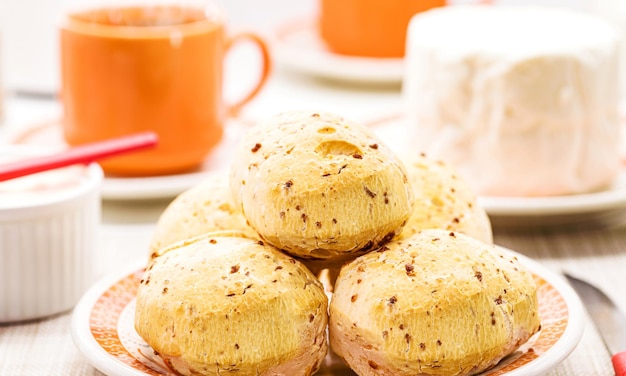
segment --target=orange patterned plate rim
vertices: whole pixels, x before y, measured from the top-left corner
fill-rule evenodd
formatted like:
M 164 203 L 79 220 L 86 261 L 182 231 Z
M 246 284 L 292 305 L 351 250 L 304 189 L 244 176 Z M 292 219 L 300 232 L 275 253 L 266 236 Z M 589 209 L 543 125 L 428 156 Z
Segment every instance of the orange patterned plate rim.
M 149 346 L 134 332 L 133 321 L 136 289 L 143 273 L 145 259 L 131 265 L 123 271 L 107 276 L 90 288 L 77 305 L 73 313 L 71 330 L 74 342 L 78 348 L 95 368 L 107 375 L 124 376 L 166 375 L 174 376 L 153 352 Z M 511 250 L 503 249 L 517 257 L 532 273 L 538 285 L 539 308 L 542 319 L 542 329 L 517 351 L 505 358 L 494 368 L 480 375 L 484 376 L 530 376 L 544 373 L 564 360 L 574 349 L 581 339 L 584 327 L 583 307 L 577 295 L 563 278 L 525 256 Z M 329 355 L 316 376 L 342 376 L 355 375 L 336 357 Z

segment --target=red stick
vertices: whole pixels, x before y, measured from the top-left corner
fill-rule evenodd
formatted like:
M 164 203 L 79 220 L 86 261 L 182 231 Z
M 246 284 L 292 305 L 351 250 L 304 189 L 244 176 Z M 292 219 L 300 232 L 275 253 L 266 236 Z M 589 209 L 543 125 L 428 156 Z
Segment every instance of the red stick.
M 4 164 L 0 164 L 0 181 L 7 180 L 31 174 L 76 164 L 85 164 L 109 157 L 129 152 L 153 147 L 157 144 L 158 136 L 152 132 L 144 132 L 131 135 L 99 142 L 87 144 L 71 148 L 55 154 L 39 156 Z
M 626 351 L 622 351 L 612 356 L 612 362 L 615 373 L 616 376 L 625 376 L 626 374 Z

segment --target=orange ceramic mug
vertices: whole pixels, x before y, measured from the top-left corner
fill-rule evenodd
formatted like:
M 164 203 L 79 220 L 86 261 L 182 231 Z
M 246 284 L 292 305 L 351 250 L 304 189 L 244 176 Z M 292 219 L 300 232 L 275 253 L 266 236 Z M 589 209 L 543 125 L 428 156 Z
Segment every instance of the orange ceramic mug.
M 61 27 L 61 99 L 64 111 L 63 126 L 65 140 L 72 146 L 140 131 L 153 130 L 160 136 L 157 148 L 101 161 L 102 167 L 109 175 L 140 176 L 178 173 L 197 168 L 210 152 L 221 141 L 225 118 L 229 112 L 235 112 L 258 93 L 268 77 L 270 58 L 266 44 L 256 34 L 242 33 L 231 36 L 226 34 L 224 18 L 215 7 L 192 7 L 161 5 L 147 6 L 102 8 L 69 14 Z M 237 103 L 230 105 L 224 104 L 222 92 L 223 59 L 231 45 L 243 39 L 252 40 L 260 49 L 263 63 L 262 74 L 250 93 Z
M 340 54 L 357 56 L 391 58 L 404 56 L 406 35 L 407 28 L 411 17 L 415 14 L 432 8 L 446 5 L 446 0 L 319 0 L 319 33 L 322 39 L 331 51 Z

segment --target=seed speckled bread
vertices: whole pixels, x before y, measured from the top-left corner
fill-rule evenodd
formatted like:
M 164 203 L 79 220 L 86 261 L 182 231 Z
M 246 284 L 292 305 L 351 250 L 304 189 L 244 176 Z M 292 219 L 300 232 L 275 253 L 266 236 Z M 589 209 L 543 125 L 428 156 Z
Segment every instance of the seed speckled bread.
M 409 157 L 403 159 L 414 191 L 414 210 L 403 230 L 400 238 L 409 237 L 422 230 L 437 228 L 460 232 L 487 243 L 493 243 L 491 223 L 489 218 L 483 207 L 479 205 L 475 194 L 466 181 L 451 167 L 440 161 L 435 161 L 422 154 Z
M 232 165 L 230 185 L 235 202 L 240 205 L 251 226 L 269 243 L 297 257 L 304 259 L 337 262 L 351 259 L 379 246 L 399 233 L 412 211 L 412 193 L 403 164 L 389 148 L 364 126 L 334 114 L 302 111 L 296 111 L 279 114 L 249 130 L 239 146 Z
M 213 172 L 206 179 L 177 196 L 168 206 L 159 217 L 150 245 L 150 254 L 153 258 L 161 249 L 179 241 L 209 232 L 227 230 L 244 231 L 248 237 L 259 237 L 256 233 L 247 223 L 246 219 L 240 211 L 238 206 L 233 203 L 229 188 L 228 172 Z
M 217 232 L 180 242 L 161 251 L 161 255 L 153 260 L 144 275 L 138 289 L 135 317 L 135 327 L 138 333 L 166 362 L 175 371 L 183 375 L 282 375 L 309 376 L 317 370 L 327 352 L 326 332 L 328 299 L 321 284 L 304 265 L 262 241 L 246 238 L 242 234 Z
M 411 237 L 388 243 L 379 250 L 359 257 L 343 267 L 337 280 L 331 302 L 329 327 L 331 348 L 359 375 L 445 375 L 454 376 L 475 374 L 491 367 L 526 341 L 541 328 L 538 310 L 537 288 L 531 275 L 515 257 L 496 247 L 461 234 L 444 230 L 426 230 Z

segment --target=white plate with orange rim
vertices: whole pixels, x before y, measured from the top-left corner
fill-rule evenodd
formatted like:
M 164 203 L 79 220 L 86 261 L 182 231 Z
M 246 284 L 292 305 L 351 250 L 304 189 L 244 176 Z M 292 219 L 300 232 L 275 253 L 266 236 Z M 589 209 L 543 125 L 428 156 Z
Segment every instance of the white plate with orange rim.
M 549 225 L 587 225 L 593 221 L 600 223 L 610 223 L 622 219 L 626 213 L 626 157 L 614 183 L 606 189 L 582 194 L 536 197 L 503 197 L 479 196 L 478 201 L 496 224 L 504 226 Z M 404 153 L 407 148 L 407 131 L 409 126 L 406 118 L 400 110 L 394 109 L 387 114 L 365 122 L 383 141 L 399 154 Z M 527 221 L 531 218 L 532 222 Z
M 207 177 L 208 173 L 228 168 L 234 147 L 247 128 L 251 125 L 250 121 L 238 119 L 229 119 L 226 124 L 223 140 L 207 157 L 202 165 L 197 170 L 179 174 L 144 177 L 125 177 L 105 176 L 101 192 L 102 198 L 106 200 L 136 200 L 173 198 L 184 191 L 199 183 Z M 44 122 L 20 129 L 12 134 L 8 135 L 8 143 L 15 144 L 30 144 L 62 149 L 68 146 L 63 139 L 61 127 L 59 121 L 52 121 Z
M 73 338 L 76 345 L 94 367 L 109 376 L 175 375 L 134 330 L 134 315 L 136 291 L 143 274 L 145 261 L 141 261 L 121 272 L 107 276 L 91 287 L 81 299 L 73 312 L 71 328 Z M 580 341 L 584 327 L 583 308 L 576 294 L 564 280 L 536 262 L 516 252 L 504 249 L 513 254 L 530 270 L 538 287 L 539 309 L 542 323 L 540 331 L 513 353 L 506 357 L 494 368 L 483 373 L 484 376 L 532 376 L 546 372 L 561 362 L 570 354 Z M 324 376 L 355 375 L 341 360 L 329 354 L 317 375 Z
M 310 75 L 337 81 L 374 84 L 392 84 L 399 85 L 402 80 L 404 65 L 402 58 L 376 58 L 342 55 L 331 52 L 324 44 L 318 34 L 316 20 L 310 17 L 290 21 L 278 27 L 270 38 L 274 59 L 278 65 Z

